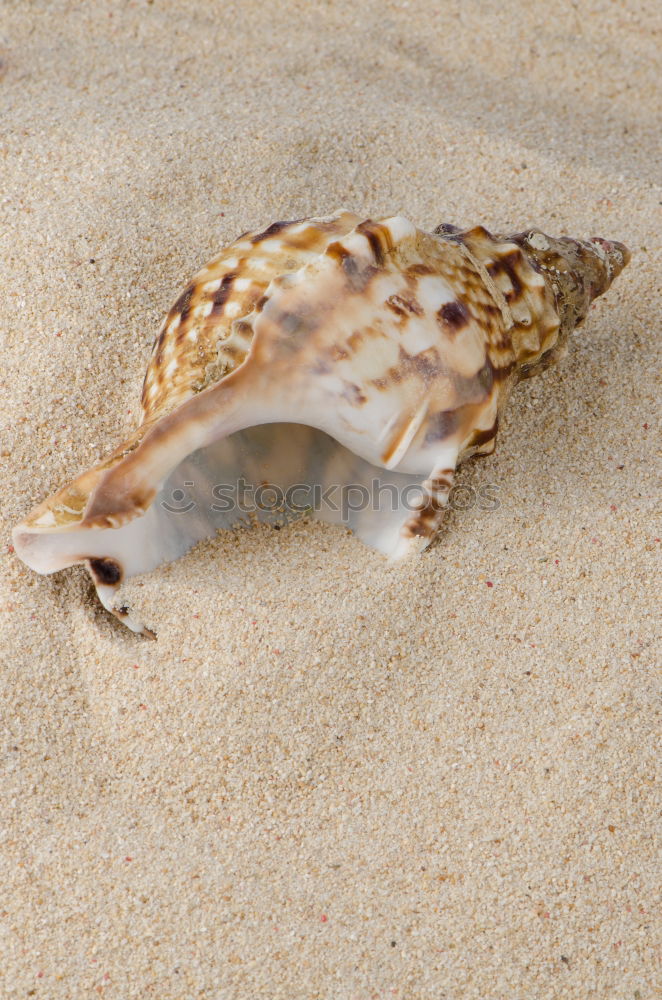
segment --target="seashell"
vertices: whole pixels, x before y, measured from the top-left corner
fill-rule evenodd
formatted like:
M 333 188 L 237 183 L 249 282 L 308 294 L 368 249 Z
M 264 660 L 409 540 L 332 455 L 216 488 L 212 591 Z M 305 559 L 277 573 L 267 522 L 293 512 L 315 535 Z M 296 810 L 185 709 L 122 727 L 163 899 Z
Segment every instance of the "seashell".
M 400 215 L 373 222 L 343 210 L 330 217 L 275 223 L 262 231 L 244 234 L 196 275 L 170 310 L 155 341 L 142 391 L 142 423 L 112 454 L 39 505 L 14 530 L 15 551 L 26 564 L 42 574 L 83 563 L 90 572 L 103 605 L 135 631 L 150 634 L 119 599 L 121 580 L 179 557 L 201 538 L 250 519 L 286 520 L 298 512 L 348 526 L 367 543 L 396 559 L 426 547 L 439 529 L 458 461 L 494 450 L 500 413 L 514 383 L 541 371 L 564 355 L 569 334 L 584 319 L 591 301 L 606 290 L 631 257 L 623 245 L 596 238 L 587 241 L 550 237 L 533 228 L 510 236 L 493 235 L 481 226 L 464 231 L 446 223 L 428 234 Z M 254 502 L 252 511 L 229 493 L 239 482 L 273 490 L 271 504 Z M 330 489 L 341 490 L 340 502 L 328 502 Z

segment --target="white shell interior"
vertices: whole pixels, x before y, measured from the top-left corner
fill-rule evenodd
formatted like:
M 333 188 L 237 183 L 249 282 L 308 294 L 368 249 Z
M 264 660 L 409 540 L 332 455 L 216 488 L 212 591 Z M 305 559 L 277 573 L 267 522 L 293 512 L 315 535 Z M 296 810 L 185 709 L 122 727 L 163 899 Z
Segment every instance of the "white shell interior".
M 159 565 L 179 558 L 198 542 L 224 529 L 261 522 L 283 525 L 302 516 L 348 527 L 369 546 L 389 555 L 396 550 L 401 528 L 420 497 L 423 475 L 402 473 L 371 464 L 317 428 L 293 423 L 273 423 L 246 428 L 190 454 L 166 477 L 147 513 L 118 528 L 72 528 L 54 533 L 35 531 L 20 533 L 21 558 L 37 571 L 50 572 L 92 557 L 117 559 L 126 578 L 151 571 Z

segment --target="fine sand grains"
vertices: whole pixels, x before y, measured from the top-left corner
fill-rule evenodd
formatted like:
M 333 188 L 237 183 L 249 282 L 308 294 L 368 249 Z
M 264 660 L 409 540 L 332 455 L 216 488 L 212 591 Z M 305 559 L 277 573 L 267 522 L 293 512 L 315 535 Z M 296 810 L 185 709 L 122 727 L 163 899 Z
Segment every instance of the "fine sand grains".
M 0 9 L 0 385 L 3 574 L 0 583 L 0 998 L 208 1000 L 492 1000 L 653 1000 L 660 982 L 657 746 L 660 653 L 655 578 L 660 569 L 659 462 L 660 281 L 659 6 L 647 2 L 480 2 L 99 0 L 89 3 L 5 0 Z M 207 541 L 176 563 L 130 583 L 131 599 L 159 638 L 153 643 L 133 637 L 101 609 L 83 570 L 40 578 L 10 551 L 10 529 L 32 505 L 107 452 L 136 424 L 143 373 L 160 320 L 194 270 L 242 231 L 281 219 L 331 212 L 341 206 L 372 216 L 402 212 L 423 228 L 447 222 L 621 239 L 634 253 L 631 265 L 593 309 L 562 364 L 514 393 L 494 456 L 463 468 L 461 483 L 497 490 L 498 509 L 454 511 L 433 551 L 396 569 L 341 530 L 305 522 L 277 532 L 264 527 Z

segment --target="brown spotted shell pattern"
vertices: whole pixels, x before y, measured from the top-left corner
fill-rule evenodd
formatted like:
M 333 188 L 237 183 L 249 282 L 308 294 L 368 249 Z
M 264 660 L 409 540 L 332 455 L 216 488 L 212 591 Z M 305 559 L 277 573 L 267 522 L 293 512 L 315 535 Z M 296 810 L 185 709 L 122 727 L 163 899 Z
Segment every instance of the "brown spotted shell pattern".
M 367 542 L 395 559 L 426 546 L 439 528 L 459 460 L 494 448 L 501 409 L 513 384 L 561 357 L 570 331 L 585 318 L 591 300 L 606 290 L 630 257 L 624 245 L 596 238 L 586 241 L 549 237 L 534 228 L 508 237 L 493 235 L 481 226 L 464 231 L 447 224 L 425 233 L 401 215 L 373 222 L 343 210 L 331 216 L 276 223 L 259 232 L 245 233 L 202 269 L 180 295 L 158 333 L 144 381 L 141 426 L 109 456 L 42 503 L 14 531 L 16 552 L 38 572 L 51 572 L 79 562 L 88 566 L 103 604 L 137 632 L 148 632 L 117 597 L 122 580 L 179 556 L 201 538 L 245 519 L 245 511 L 211 502 L 221 488 L 240 478 L 274 485 L 281 499 L 295 486 L 362 490 L 363 504 L 337 510 L 308 503 L 303 512 L 350 527 Z M 400 498 L 387 510 L 374 500 L 374 484 L 390 486 Z M 414 503 L 402 503 L 400 490 L 414 485 L 419 492 Z M 189 490 L 187 505 L 178 501 Z

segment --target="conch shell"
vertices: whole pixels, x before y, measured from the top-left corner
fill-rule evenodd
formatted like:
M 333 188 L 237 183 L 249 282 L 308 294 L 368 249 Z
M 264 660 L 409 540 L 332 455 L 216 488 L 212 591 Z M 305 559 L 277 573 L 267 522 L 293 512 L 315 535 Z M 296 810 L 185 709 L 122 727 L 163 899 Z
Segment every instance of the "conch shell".
M 369 544 L 395 558 L 426 547 L 439 528 L 459 460 L 494 450 L 501 408 L 515 382 L 539 372 L 564 354 L 569 333 L 584 320 L 591 300 L 606 291 L 631 256 L 624 245 L 596 238 L 587 241 L 548 237 L 535 228 L 510 236 L 493 235 L 481 226 L 465 231 L 445 224 L 428 234 L 400 215 L 373 222 L 343 210 L 330 217 L 275 223 L 260 232 L 245 233 L 200 271 L 176 300 L 156 339 L 143 386 L 143 418 L 136 431 L 109 456 L 39 505 L 14 530 L 14 548 L 25 564 L 46 574 L 77 563 L 87 565 L 102 603 L 134 631 L 150 634 L 118 598 L 122 580 L 180 556 L 199 540 L 247 518 L 247 507 L 229 494 L 238 481 L 271 490 L 278 502 L 254 504 L 254 516 L 285 519 L 295 510 L 348 525 Z M 324 502 L 339 485 L 346 501 Z M 405 503 L 404 494 L 413 486 L 417 499 Z

